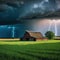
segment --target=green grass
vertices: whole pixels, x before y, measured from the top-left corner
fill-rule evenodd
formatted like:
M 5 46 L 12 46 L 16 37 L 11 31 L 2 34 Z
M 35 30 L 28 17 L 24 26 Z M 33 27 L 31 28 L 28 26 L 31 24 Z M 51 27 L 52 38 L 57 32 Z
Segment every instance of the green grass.
M 60 60 L 60 40 L 50 40 L 48 41 L 0 41 L 0 60 Z

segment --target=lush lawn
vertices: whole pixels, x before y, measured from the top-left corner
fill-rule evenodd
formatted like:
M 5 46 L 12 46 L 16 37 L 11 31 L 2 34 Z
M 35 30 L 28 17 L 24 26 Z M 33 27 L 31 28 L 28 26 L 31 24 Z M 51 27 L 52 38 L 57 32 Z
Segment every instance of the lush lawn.
M 60 40 L 50 40 L 48 41 L 36 41 L 38 42 L 34 41 L 29 41 L 31 42 L 23 41 L 24 42 L 18 41 L 0 41 L 0 60 L 60 60 Z

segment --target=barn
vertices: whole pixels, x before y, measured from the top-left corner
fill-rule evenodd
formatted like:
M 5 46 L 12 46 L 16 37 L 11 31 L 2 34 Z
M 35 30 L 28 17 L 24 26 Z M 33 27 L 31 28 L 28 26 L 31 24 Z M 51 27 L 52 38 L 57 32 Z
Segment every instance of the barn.
M 39 32 L 36 32 L 26 31 L 24 35 L 21 39 L 21 40 L 26 41 L 32 41 L 43 40 L 44 39 L 43 35 Z

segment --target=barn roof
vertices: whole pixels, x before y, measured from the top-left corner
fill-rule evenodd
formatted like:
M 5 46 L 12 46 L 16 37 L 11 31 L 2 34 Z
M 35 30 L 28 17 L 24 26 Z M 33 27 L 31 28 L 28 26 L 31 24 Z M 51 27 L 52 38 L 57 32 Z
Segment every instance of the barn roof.
M 25 32 L 29 33 L 30 36 L 36 38 L 43 38 L 43 35 L 39 32 L 35 32 L 27 31 Z

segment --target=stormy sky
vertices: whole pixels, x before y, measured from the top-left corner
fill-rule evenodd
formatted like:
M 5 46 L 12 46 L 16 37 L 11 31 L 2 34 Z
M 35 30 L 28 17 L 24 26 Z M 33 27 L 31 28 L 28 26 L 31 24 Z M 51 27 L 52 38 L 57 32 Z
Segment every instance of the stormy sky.
M 14 32 L 15 36 L 15 37 L 19 37 L 23 35 L 25 31 L 25 30 L 29 30 L 33 31 L 37 32 L 35 31 L 42 32 L 43 35 L 47 30 L 48 30 L 50 25 L 50 19 L 53 23 L 51 24 L 53 26 L 49 29 L 51 30 L 57 34 L 58 35 L 60 35 L 60 31 L 59 33 L 60 27 L 59 29 L 60 24 L 58 23 L 57 22 L 55 27 L 55 22 L 52 20 L 56 19 L 54 20 L 59 20 L 60 18 L 60 0 L 0 0 L 0 33 L 4 31 L 5 28 L 5 33 L 1 34 L 0 35 L 2 37 L 8 37 L 6 36 L 11 37 L 13 33 L 12 29 L 13 31 L 13 28 L 11 28 L 9 29 L 10 26 L 14 27 L 13 26 L 15 27 L 15 34 Z M 57 29 L 58 32 L 56 32 Z M 54 26 L 53 24 L 54 23 Z
M 7 24 L 11 22 L 9 21 L 13 21 L 10 23 L 16 23 L 20 22 L 20 20 L 24 19 L 25 20 L 39 18 L 45 18 L 56 17 L 60 17 L 60 14 L 57 13 L 60 13 L 60 0 L 0 0 L 0 20 L 1 18 L 0 22 L 3 22 L 0 24 L 6 23 Z

